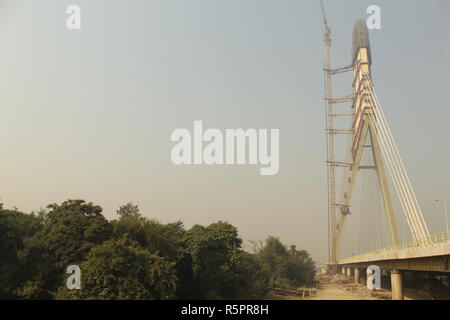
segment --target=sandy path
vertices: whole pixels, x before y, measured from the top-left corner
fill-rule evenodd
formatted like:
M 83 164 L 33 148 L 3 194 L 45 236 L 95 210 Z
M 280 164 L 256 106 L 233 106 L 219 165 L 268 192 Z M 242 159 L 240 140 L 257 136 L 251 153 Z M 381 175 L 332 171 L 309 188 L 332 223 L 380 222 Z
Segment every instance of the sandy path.
M 311 300 L 363 300 L 363 298 L 357 295 L 343 290 L 341 285 L 335 284 L 323 284 L 320 289 L 317 290 L 317 296 L 309 298 Z

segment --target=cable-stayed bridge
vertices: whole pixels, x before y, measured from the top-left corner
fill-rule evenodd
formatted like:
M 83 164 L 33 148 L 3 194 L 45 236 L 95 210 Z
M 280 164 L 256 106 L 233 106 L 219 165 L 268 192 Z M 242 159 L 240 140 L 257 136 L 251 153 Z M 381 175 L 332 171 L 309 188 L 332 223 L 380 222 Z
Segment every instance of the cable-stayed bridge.
M 323 4 L 321 2 L 325 30 L 324 34 L 325 54 L 324 60 L 327 148 L 328 197 L 329 271 L 336 273 L 342 273 L 354 278 L 358 284 L 369 266 L 375 265 L 385 272 L 389 272 L 393 299 L 403 299 L 403 280 L 406 274 L 410 276 L 421 272 L 450 276 L 450 232 L 447 225 L 444 233 L 432 235 L 429 230 L 390 127 L 372 81 L 372 58 L 368 31 L 365 21 L 361 20 L 356 23 L 353 30 L 352 63 L 347 66 L 335 69 L 331 68 L 331 31 L 328 25 Z M 385 230 L 384 243 L 390 243 L 358 254 L 341 255 L 342 240 L 346 234 L 358 231 L 353 229 L 347 229 L 348 220 L 354 218 L 352 214 L 355 186 L 363 171 L 371 171 L 376 173 L 376 183 L 382 204 L 380 212 L 384 212 Z M 352 94 L 339 98 L 333 97 L 333 81 L 335 76 L 344 73 L 352 73 Z M 344 161 L 337 161 L 336 136 L 347 135 L 349 142 L 347 150 L 348 158 Z M 337 129 L 335 125 L 337 117 L 349 117 L 351 128 Z M 339 197 L 336 191 L 336 170 L 343 170 L 343 186 Z M 337 104 L 351 104 L 351 109 L 346 111 L 338 110 Z M 394 194 L 400 205 L 401 214 L 395 214 Z M 407 230 L 400 235 L 399 223 Z M 364 206 L 357 213 L 370 210 Z M 383 235 L 381 229 L 377 236 Z

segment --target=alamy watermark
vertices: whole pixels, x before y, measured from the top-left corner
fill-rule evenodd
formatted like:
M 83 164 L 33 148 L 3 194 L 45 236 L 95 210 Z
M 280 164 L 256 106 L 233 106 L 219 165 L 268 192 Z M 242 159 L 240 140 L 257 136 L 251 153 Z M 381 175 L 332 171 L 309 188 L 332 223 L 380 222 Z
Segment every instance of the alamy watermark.
M 171 141 L 178 143 L 172 148 L 171 155 L 171 159 L 174 165 L 222 165 L 247 164 L 254 165 L 261 164 L 260 175 L 274 175 L 278 173 L 279 169 L 279 129 L 246 129 L 225 129 L 223 133 L 220 129 L 210 128 L 204 131 L 202 121 L 194 121 L 193 135 L 188 129 L 180 128 L 173 131 L 171 135 Z
M 72 4 L 67 7 L 66 12 L 69 15 L 66 20 L 66 26 L 68 30 L 81 30 L 81 9 L 79 5 Z M 381 8 L 377 5 L 371 5 L 367 8 L 366 12 L 369 16 L 366 21 L 368 29 L 371 30 L 377 29 L 377 30 L 381 29 Z
M 372 265 L 367 268 L 367 285 L 368 289 L 372 290 L 377 289 L 381 289 L 381 272 L 380 267 L 379 267 L 375 265 Z
M 81 288 L 81 270 L 78 265 L 71 265 L 67 267 L 67 269 L 66 273 L 71 274 L 68 278 L 66 282 L 66 285 L 69 290 L 73 290 L 75 289 L 80 290 Z
M 366 13 L 370 15 L 367 19 L 366 22 L 367 26 L 369 30 L 373 30 L 375 29 L 380 30 L 381 28 L 381 8 L 376 5 L 372 5 L 367 8 Z
M 77 5 L 71 5 L 67 7 L 66 12 L 69 15 L 66 21 L 66 26 L 68 30 L 80 30 L 81 28 L 81 10 L 79 6 Z

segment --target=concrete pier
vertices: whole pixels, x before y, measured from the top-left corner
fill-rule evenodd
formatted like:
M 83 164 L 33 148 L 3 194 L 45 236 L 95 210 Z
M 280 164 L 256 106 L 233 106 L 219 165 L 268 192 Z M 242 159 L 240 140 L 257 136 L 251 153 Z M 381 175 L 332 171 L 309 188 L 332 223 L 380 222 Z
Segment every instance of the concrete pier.
M 347 277 L 350 277 L 348 278 L 352 277 L 352 270 L 353 272 L 352 268 L 347 268 Z
M 354 276 L 355 284 L 357 284 L 361 283 L 361 279 L 360 270 L 359 268 L 355 268 L 354 272 Z
M 391 280 L 392 296 L 392 300 L 403 300 L 404 298 L 403 288 L 402 275 L 400 271 L 395 269 L 391 271 Z

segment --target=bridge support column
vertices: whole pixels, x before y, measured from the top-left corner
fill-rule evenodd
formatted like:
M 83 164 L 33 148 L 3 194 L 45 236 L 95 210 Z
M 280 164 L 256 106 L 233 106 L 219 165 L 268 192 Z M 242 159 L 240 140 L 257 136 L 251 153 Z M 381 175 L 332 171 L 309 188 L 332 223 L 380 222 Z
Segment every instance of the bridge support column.
M 392 300 L 403 300 L 404 298 L 403 290 L 402 275 L 400 271 L 395 269 L 391 271 L 391 280 L 392 296 Z
M 354 276 L 355 284 L 357 284 L 361 283 L 360 270 L 359 268 L 355 268 L 354 272 Z
M 342 275 L 345 275 L 346 273 L 346 268 L 344 267 L 341 268 Z
M 347 268 L 347 277 L 349 277 L 349 279 L 352 275 L 352 268 Z

